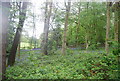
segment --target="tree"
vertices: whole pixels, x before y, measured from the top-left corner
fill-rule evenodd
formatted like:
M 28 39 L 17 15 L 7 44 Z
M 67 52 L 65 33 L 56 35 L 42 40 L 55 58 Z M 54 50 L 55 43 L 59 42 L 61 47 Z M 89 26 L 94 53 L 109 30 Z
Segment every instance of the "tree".
M 8 21 L 9 23 L 8 19 L 9 13 L 10 3 L 8 2 L 3 2 L 0 0 L 0 4 L 3 4 L 1 5 L 0 6 L 0 12 L 3 12 L 1 13 L 0 13 L 0 17 L 3 17 L 1 18 L 0 19 L 1 20 L 2 18 L 2 21 L 0 21 L 0 25 L 1 23 L 2 25 L 0 27 L 0 65 L 1 63 L 0 68 L 0 80 L 1 78 L 2 77 L 2 79 L 5 79 L 6 63 L 6 41 L 7 29 L 9 24 Z M 2 76 L 1 75 L 2 72 Z
M 106 39 L 105 48 L 107 55 L 109 51 L 109 37 L 110 25 L 110 2 L 107 2 L 107 14 L 106 12 L 107 16 L 107 20 L 106 31 Z
M 36 38 L 36 22 L 35 24 L 36 17 L 34 9 L 34 6 L 33 8 L 32 17 L 33 19 L 33 23 L 32 21 L 33 25 L 33 32 L 32 36 L 33 34 L 30 45 L 32 48 L 33 43 L 34 44 L 34 48 L 36 48 L 36 41 L 33 41 L 34 38 Z
M 17 47 L 18 53 L 18 59 L 20 59 L 20 42 L 19 40 L 18 49 Z
M 120 50 L 120 0 L 118 3 L 118 8 L 117 6 L 118 10 L 118 20 L 119 18 L 118 23 L 118 47 L 119 45 L 118 49 Z M 118 63 L 118 72 L 119 70 L 118 76 L 120 73 L 120 67 L 119 69 L 120 65 L 120 55 L 118 59 L 119 60 Z M 117 77 L 120 78 L 120 76 Z M 120 53 L 120 52 L 119 51 L 119 53 Z
M 118 7 L 119 5 L 118 10 L 118 20 L 119 18 L 118 23 L 118 42 L 119 44 L 120 45 L 120 2 L 119 0 Z M 119 45 L 119 48 L 120 48 L 120 46 Z
M 118 42 L 118 23 L 119 25 L 118 20 L 118 2 L 116 2 L 115 5 L 115 9 L 114 13 L 115 17 L 114 22 L 114 40 Z
M 9 23 L 8 31 L 7 38 L 7 47 L 6 52 L 7 50 L 7 57 L 9 55 L 11 47 L 12 47 L 13 40 L 15 35 L 15 30 L 17 27 L 16 28 L 17 25 L 15 24 L 19 23 L 15 20 L 19 18 L 18 17 L 19 13 L 17 12 L 19 12 L 18 9 L 19 8 L 17 2 L 11 2 L 10 5 L 10 10 Z
M 23 4 L 21 7 L 21 3 L 20 1 L 20 5 L 19 8 L 20 6 L 19 11 L 19 22 L 16 32 L 12 46 L 8 60 L 8 65 L 12 66 L 14 64 L 16 55 L 17 48 L 19 43 L 22 30 L 24 23 L 26 15 L 26 10 L 28 3 L 29 2 L 23 2 Z
M 80 29 L 79 31 L 80 27 L 80 14 L 81 8 L 81 4 L 79 3 L 78 7 L 79 5 L 78 10 L 78 21 L 76 29 L 76 46 L 78 46 L 79 42 L 79 33 Z
M 66 47 L 67 39 L 66 40 L 67 36 L 68 25 L 68 21 L 70 9 L 71 5 L 71 1 L 69 0 L 67 5 L 66 1 L 65 3 L 66 11 L 65 19 L 64 30 L 63 34 L 62 47 L 62 51 L 61 49 L 62 54 L 66 54 L 66 49 L 67 45 Z
M 62 34 L 61 33 L 62 31 L 60 27 L 59 28 L 59 24 L 56 28 L 49 30 L 48 41 L 48 52 L 51 54 L 53 54 L 55 51 L 56 50 L 61 46 L 61 36 Z
M 43 54 L 48 55 L 48 50 L 47 52 L 48 46 L 47 48 L 48 38 L 48 34 L 50 21 L 51 14 L 52 8 L 52 0 L 51 2 L 47 2 L 47 0 L 46 1 L 45 14 L 44 27 L 43 38 L 42 43 L 42 47 L 43 45 L 42 50 Z M 48 9 L 48 7 L 49 7 L 49 8 Z
M 86 51 L 88 49 L 89 43 L 89 34 L 88 36 L 89 32 L 90 31 L 86 30 L 86 34 L 85 38 L 86 42 Z M 87 8 L 87 12 L 88 14 L 89 3 L 88 1 L 87 5 L 86 10 Z M 88 25 L 89 27 L 89 24 Z

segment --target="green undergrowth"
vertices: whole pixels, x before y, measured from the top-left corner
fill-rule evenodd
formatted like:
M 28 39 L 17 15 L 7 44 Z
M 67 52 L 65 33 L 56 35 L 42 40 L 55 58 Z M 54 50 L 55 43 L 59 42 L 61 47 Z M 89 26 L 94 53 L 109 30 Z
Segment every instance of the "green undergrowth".
M 20 59 L 20 61 L 16 61 L 15 65 L 11 67 L 7 67 L 6 75 L 8 78 L 9 79 L 117 79 L 118 75 L 117 64 L 117 58 L 115 55 L 111 54 L 110 54 L 107 56 L 103 53 L 104 54 L 95 52 L 93 53 L 83 53 L 77 52 L 75 54 L 75 51 L 73 52 L 70 51 L 69 54 L 63 55 L 60 54 L 46 55 L 39 54 L 31 51 L 25 59 L 23 55 Z

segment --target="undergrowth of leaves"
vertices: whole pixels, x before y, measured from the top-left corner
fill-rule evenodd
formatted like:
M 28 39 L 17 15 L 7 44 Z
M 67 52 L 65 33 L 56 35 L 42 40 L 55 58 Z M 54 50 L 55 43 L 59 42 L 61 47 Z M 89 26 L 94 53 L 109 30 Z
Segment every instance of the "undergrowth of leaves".
M 68 53 L 70 54 L 62 55 L 58 53 L 59 54 L 48 55 L 36 54 L 35 52 L 31 51 L 25 59 L 22 53 L 22 55 L 20 59 L 23 59 L 19 61 L 16 61 L 15 65 L 10 67 L 7 67 L 6 75 L 8 79 L 117 79 L 118 75 L 117 64 L 117 58 L 116 56 L 112 54 L 106 55 L 101 53 L 101 54 L 95 52 L 93 53 L 81 53 L 79 52 L 74 54 L 74 52 L 72 51 Z

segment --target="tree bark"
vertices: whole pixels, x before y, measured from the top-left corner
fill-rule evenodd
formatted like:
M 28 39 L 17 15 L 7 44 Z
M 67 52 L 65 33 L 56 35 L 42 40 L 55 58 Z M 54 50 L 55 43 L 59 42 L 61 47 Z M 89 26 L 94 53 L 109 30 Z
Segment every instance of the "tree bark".
M 67 46 L 66 47 L 67 39 L 66 40 L 67 36 L 68 23 L 69 14 L 71 5 L 71 1 L 69 0 L 68 3 L 68 4 L 67 6 L 65 2 L 66 10 L 65 22 L 63 35 L 62 46 L 62 51 L 61 49 L 62 54 L 66 54 L 66 50 Z
M 7 40 L 6 42 L 7 29 L 9 24 L 8 21 L 9 23 L 8 19 L 9 13 L 10 3 L 8 2 L 3 2 L 0 0 L 0 7 L 1 5 L 0 9 L 0 13 L 1 11 L 0 16 L 0 25 L 1 23 L 0 30 L 0 79 L 3 79 L 4 81 L 5 77 L 6 65 L 6 44 Z
M 118 10 L 119 6 L 118 8 L 118 2 L 116 2 L 115 5 L 115 16 L 114 14 L 115 18 L 114 21 L 115 19 L 114 24 L 114 40 L 118 42 L 118 23 L 119 25 L 118 20 Z
M 118 10 L 118 20 L 119 18 L 118 23 L 118 38 L 119 48 L 120 50 L 120 2 L 119 0 L 118 7 L 119 5 Z
M 79 32 L 80 22 L 80 11 L 81 3 L 78 8 L 78 23 L 76 29 L 76 46 L 78 46 L 79 42 L 79 34 L 78 36 Z
M 117 6 L 118 10 L 118 50 L 120 50 L 120 0 L 118 3 L 118 8 Z M 120 56 L 118 56 L 118 75 L 120 75 L 120 67 L 119 69 L 120 65 Z M 118 80 L 120 77 L 120 76 L 118 76 Z
M 51 14 L 52 8 L 52 2 L 48 2 L 46 1 L 45 15 L 44 25 L 44 29 L 43 38 L 42 44 L 43 48 L 42 46 L 42 51 L 44 55 L 48 55 L 48 50 L 47 52 L 48 46 L 47 47 L 48 41 L 48 34 L 50 21 Z M 48 7 L 49 7 L 49 8 L 48 9 Z
M 89 31 L 87 27 L 85 39 L 86 45 L 86 52 L 88 50 L 89 44 Z M 88 14 L 89 2 L 87 2 L 87 3 L 87 8 L 86 6 L 87 12 Z M 88 26 L 89 26 L 89 25 L 88 24 Z
M 21 8 L 20 7 L 19 16 L 20 14 L 19 18 L 19 22 L 18 26 L 14 39 L 10 53 L 8 60 L 8 65 L 12 66 L 13 65 L 14 65 L 16 54 L 17 49 L 20 39 L 22 30 L 24 23 L 26 15 L 26 10 L 28 3 L 27 2 L 23 2 L 23 4 Z
M 106 38 L 105 49 L 107 55 L 109 52 L 109 37 L 110 25 L 110 2 L 107 2 L 107 20 L 106 33 Z
M 20 42 L 19 40 L 18 49 L 18 59 L 20 59 Z
M 88 40 L 88 36 L 87 33 L 85 37 L 86 45 L 86 50 L 87 50 L 89 46 Z
M 32 19 L 33 17 L 33 35 L 32 33 L 33 37 L 32 35 L 31 46 L 30 44 L 31 48 L 33 44 L 35 46 L 32 48 L 36 48 L 36 40 L 34 40 L 34 37 L 36 37 L 36 27 L 35 20 L 35 16 L 34 12 L 35 12 L 33 7 Z

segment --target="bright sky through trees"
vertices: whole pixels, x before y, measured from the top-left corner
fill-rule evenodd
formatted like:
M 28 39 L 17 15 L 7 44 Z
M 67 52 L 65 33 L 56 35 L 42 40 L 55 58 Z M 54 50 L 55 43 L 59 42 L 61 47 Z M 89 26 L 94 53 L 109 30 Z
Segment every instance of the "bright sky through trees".
M 44 13 L 41 8 L 42 8 L 42 5 L 44 5 L 42 1 L 40 0 L 34 0 L 36 1 L 32 0 L 32 3 L 33 5 L 31 10 L 34 10 L 35 15 L 40 17 L 36 18 L 35 20 L 36 30 L 36 35 L 38 39 L 39 37 L 43 31 L 44 25 L 43 21 L 44 23 L 43 14 Z M 33 33 L 32 34 L 33 30 L 33 27 L 29 27 L 29 25 L 33 26 L 31 25 L 33 24 L 27 23 L 32 20 L 32 18 L 28 18 L 25 22 L 24 29 L 26 32 L 23 32 L 23 34 L 27 34 L 26 33 L 31 37 Z M 39 14 L 40 14 L 41 15 L 39 15 Z
M 38 40 L 40 36 L 43 32 L 44 24 L 44 12 L 42 8 L 44 4 L 45 1 L 41 0 L 31 0 L 32 4 L 33 5 L 31 10 L 34 10 L 35 15 L 39 17 L 36 17 L 35 22 L 36 27 L 35 25 L 36 28 L 36 36 Z M 27 18 L 29 19 L 26 19 L 24 27 L 24 30 L 27 32 L 22 31 L 24 32 L 21 33 L 25 35 L 26 34 L 31 37 L 32 35 L 33 37 L 33 28 L 34 27 L 29 27 L 30 24 L 32 26 L 32 22 L 31 24 L 29 23 L 27 23 L 33 19 L 31 18 Z M 58 2 L 62 3 L 65 1 L 55 0 L 54 1 L 54 2 Z M 61 6 L 62 5 L 64 4 L 59 4 L 60 8 Z

